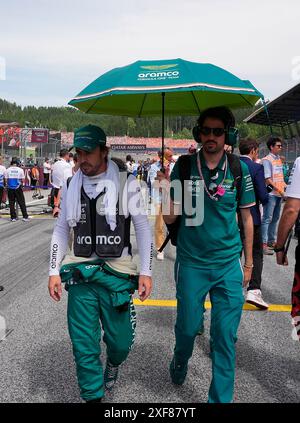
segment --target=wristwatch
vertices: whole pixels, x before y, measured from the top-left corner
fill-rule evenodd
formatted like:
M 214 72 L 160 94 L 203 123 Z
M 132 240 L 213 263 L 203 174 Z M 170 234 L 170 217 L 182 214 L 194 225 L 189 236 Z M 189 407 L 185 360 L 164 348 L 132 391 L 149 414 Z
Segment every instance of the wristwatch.
M 274 249 L 274 251 L 275 253 L 284 251 L 284 246 L 280 247 L 275 246 Z

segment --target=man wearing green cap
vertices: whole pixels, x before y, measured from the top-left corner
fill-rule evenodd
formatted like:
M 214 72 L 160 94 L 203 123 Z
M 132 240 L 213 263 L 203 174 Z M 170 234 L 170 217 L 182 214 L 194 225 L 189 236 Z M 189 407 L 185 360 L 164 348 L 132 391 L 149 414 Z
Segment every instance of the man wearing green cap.
M 106 135 L 99 126 L 89 125 L 75 130 L 74 143 L 78 159 L 79 170 L 62 188 L 61 211 L 52 236 L 49 278 L 49 294 L 55 301 L 59 301 L 62 294 L 62 282 L 68 292 L 68 326 L 72 344 L 81 396 L 86 402 L 99 402 L 105 393 L 112 390 L 118 376 L 118 367 L 126 358 L 134 342 L 136 318 L 132 298 L 136 288 L 142 302 L 150 295 L 152 287 L 151 272 L 152 247 L 151 232 L 144 207 L 139 185 L 133 176 L 119 171 L 118 166 L 108 158 L 108 149 L 106 145 Z M 140 273 L 133 261 L 130 240 L 130 221 L 134 223 L 140 259 Z M 104 378 L 100 356 L 101 326 L 104 333 L 103 339 L 107 347 L 107 357 Z M 70 235 L 73 239 L 69 251 Z

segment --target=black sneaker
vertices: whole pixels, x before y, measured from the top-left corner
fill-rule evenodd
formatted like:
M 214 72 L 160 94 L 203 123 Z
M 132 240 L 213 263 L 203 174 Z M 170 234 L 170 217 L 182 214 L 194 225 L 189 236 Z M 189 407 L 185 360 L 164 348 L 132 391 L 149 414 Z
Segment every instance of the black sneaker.
M 106 365 L 106 366 L 104 374 L 104 382 L 105 390 L 111 392 L 116 382 L 118 375 L 118 370 L 119 366 L 114 366 L 108 359 Z
M 177 385 L 181 385 L 184 383 L 187 373 L 188 368 L 188 364 L 186 363 L 181 363 L 176 360 L 175 361 L 175 356 L 174 356 L 170 364 L 170 375 L 173 383 Z

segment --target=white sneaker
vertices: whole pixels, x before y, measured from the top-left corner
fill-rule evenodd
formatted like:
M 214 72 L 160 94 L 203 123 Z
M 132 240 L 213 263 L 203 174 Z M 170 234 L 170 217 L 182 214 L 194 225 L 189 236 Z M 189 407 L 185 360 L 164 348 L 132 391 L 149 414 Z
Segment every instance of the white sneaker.
M 14 218 L 13 219 L 12 217 L 11 222 L 16 222 L 18 220 Z
M 31 218 L 29 215 L 27 218 L 25 218 L 21 219 L 25 222 L 29 221 Z
M 158 252 L 157 255 L 157 260 L 164 260 L 164 252 Z
M 258 308 L 263 310 L 267 310 L 269 307 L 269 305 L 263 300 L 261 290 L 257 289 L 253 290 L 251 290 L 247 291 L 246 300 L 246 302 L 256 306 Z

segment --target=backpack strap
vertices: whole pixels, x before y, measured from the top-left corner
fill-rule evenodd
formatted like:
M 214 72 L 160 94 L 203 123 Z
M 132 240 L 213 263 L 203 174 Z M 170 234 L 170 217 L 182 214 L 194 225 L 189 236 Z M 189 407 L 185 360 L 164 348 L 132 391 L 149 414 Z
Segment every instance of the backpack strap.
M 179 178 L 181 183 L 182 189 L 182 213 L 184 209 L 184 200 L 185 202 L 184 193 L 184 181 L 185 181 L 190 179 L 191 171 L 191 155 L 181 155 L 178 160 L 180 160 L 179 165 Z M 177 218 L 178 219 L 179 215 Z
M 241 197 L 241 193 L 242 177 L 243 177 L 240 159 L 237 155 L 230 153 L 226 153 L 230 170 L 233 176 L 234 180 L 233 184 L 231 189 L 233 190 L 235 187 L 237 192 L 236 197 L 238 204 L 239 204 Z
M 191 155 L 183 155 L 178 158 L 179 165 L 178 163 L 179 169 L 179 174 L 180 180 L 182 184 L 182 189 L 184 180 L 188 180 L 190 179 L 191 167 Z

